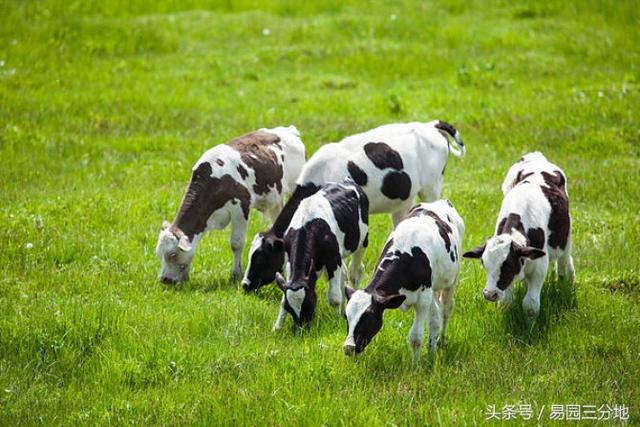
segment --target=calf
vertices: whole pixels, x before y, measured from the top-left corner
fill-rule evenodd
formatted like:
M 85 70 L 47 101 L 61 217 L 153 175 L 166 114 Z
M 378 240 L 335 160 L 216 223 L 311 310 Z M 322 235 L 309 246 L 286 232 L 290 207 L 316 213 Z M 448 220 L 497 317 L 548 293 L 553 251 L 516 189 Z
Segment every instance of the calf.
M 339 142 L 324 145 L 312 156 L 303 169 L 297 181 L 297 187 L 270 229 L 255 236 L 250 249 L 248 265 L 242 284 L 246 291 L 254 290 L 273 281 L 277 271 L 281 270 L 283 260 L 280 242 L 300 201 L 314 193 L 324 184 L 349 177 L 360 186 L 369 199 L 371 213 L 391 213 L 394 226 L 404 217 L 418 195 L 425 201 L 433 201 L 440 197 L 442 180 L 449 151 L 459 158 L 465 154 L 464 146 L 459 134 L 453 126 L 440 120 L 426 123 L 410 123 L 385 125 L 363 133 L 348 137 Z M 449 136 L 453 137 L 459 149 L 449 146 Z
M 467 252 L 463 256 L 469 258 L 480 258 L 487 273 L 487 279 L 483 294 L 488 301 L 504 300 L 509 303 L 513 298 L 512 284 L 515 279 L 524 279 L 527 286 L 527 292 L 523 302 L 524 311 L 532 322 L 538 316 L 540 305 L 540 294 L 549 264 L 556 261 L 559 276 L 574 282 L 574 269 L 571 254 L 571 220 L 569 214 L 569 207 L 566 176 L 560 168 L 550 162 L 539 152 L 527 154 L 511 167 L 502 185 L 504 196 L 494 234 L 484 245 Z
M 423 342 L 425 321 L 429 318 L 429 350 L 434 352 L 439 333 L 444 343 L 446 327 L 454 305 L 454 293 L 459 273 L 461 243 L 464 232 L 464 222 L 448 199 L 432 203 L 423 203 L 414 207 L 403 221 L 399 223 L 388 239 L 383 250 L 370 283 L 364 290 L 355 290 L 345 287 L 348 302 L 346 308 L 348 335 L 343 347 L 347 356 L 362 352 L 382 327 L 384 310 L 400 307 L 403 312 L 413 305 L 416 315 L 408 337 L 413 352 L 414 361 L 418 361 Z
M 346 257 L 353 254 L 353 259 L 350 266 L 350 277 L 354 283 L 358 283 L 362 274 L 361 259 L 368 242 L 368 199 L 359 186 L 352 181 L 348 180 L 340 183 L 330 183 L 323 186 L 317 193 L 302 201 L 294 215 L 284 237 L 284 248 L 288 257 L 288 278 L 287 282 L 278 272 L 276 276 L 277 282 L 284 294 L 274 330 L 280 329 L 287 312 L 291 314 L 297 326 L 304 326 L 312 320 L 315 311 L 316 299 L 315 285 L 319 272 L 324 270 L 329 280 L 327 296 L 330 304 L 339 311 L 342 303 L 342 265 Z
M 289 126 L 255 131 L 213 148 L 204 153 L 192 169 L 192 176 L 174 222 L 164 222 L 155 251 L 161 262 L 160 282 L 175 283 L 187 280 L 191 262 L 198 244 L 206 232 L 212 229 L 224 229 L 230 222 L 232 226 L 230 242 L 234 257 L 233 275 L 238 279 L 242 275 L 241 257 L 246 235 L 249 212 L 252 206 L 274 220 L 283 205 L 283 196 L 293 188 L 296 179 L 305 161 L 305 148 L 295 127 Z

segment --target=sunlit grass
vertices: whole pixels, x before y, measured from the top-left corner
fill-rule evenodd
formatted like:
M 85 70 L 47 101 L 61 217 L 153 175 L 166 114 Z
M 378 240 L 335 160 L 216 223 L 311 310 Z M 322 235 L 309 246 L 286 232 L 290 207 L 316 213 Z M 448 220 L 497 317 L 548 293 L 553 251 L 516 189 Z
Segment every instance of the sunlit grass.
M 638 304 L 640 225 L 639 149 L 640 61 L 637 2 L 408 2 L 178 1 L 92 2 L 47 0 L 38 2 L 0 2 L 0 425 L 50 424 L 457 425 L 486 423 L 486 407 L 531 403 L 537 409 L 554 404 L 628 405 L 633 423 L 638 421 L 640 318 Z M 256 295 L 244 295 L 230 278 L 231 260 L 227 231 L 211 233 L 197 250 L 191 281 L 173 289 L 157 282 L 159 263 L 152 252 L 163 219 L 173 219 L 194 162 L 206 148 L 258 127 L 296 124 L 311 154 L 323 143 L 388 122 L 439 119 L 454 123 L 467 143 L 468 157 L 448 161 L 443 190 L 466 221 L 465 249 L 479 244 L 492 232 L 500 202 L 500 183 L 509 166 L 527 151 L 540 150 L 566 171 L 569 181 L 577 278 L 574 288 L 550 275 L 543 289 L 540 318 L 527 326 L 520 306 L 525 289 L 518 285 L 514 304 L 502 308 L 483 300 L 484 273 L 478 264 L 464 260 L 447 345 L 414 367 L 406 339 L 414 314 L 389 311 L 382 330 L 360 358 L 346 358 L 340 349 L 346 333 L 344 319 L 336 317 L 325 300 L 326 281 L 320 281 L 318 317 L 307 331 L 295 331 L 289 318 L 280 333 L 271 333 L 281 294 L 275 287 L 264 288 Z M 371 217 L 370 249 L 365 258 L 368 278 L 390 229 L 389 217 Z M 269 225 L 252 212 L 250 235 Z

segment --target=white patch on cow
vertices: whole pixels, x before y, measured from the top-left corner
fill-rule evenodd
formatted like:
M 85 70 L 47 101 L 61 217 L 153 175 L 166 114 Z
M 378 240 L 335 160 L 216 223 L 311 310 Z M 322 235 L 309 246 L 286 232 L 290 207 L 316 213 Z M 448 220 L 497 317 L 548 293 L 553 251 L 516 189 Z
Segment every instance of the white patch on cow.
M 348 335 L 344 345 L 349 346 L 355 346 L 354 331 L 364 312 L 372 305 L 373 301 L 372 295 L 362 290 L 357 290 L 352 295 L 345 309 L 348 325 Z
M 289 305 L 293 310 L 299 319 L 302 307 L 306 292 L 305 289 L 291 290 L 293 289 L 286 289 L 286 298 Z

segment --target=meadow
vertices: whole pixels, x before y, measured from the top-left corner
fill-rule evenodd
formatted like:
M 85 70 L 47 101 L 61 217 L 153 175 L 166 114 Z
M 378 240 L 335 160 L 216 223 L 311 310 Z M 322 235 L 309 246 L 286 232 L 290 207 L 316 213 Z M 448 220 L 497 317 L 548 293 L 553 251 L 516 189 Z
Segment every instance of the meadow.
M 630 424 L 640 424 L 640 129 L 640 10 L 636 1 L 346 1 L 300 2 L 291 0 L 29 1 L 0 0 L 0 425 L 476 425 L 565 424 L 549 420 L 551 405 L 626 406 Z M 271 331 L 281 293 L 273 285 L 246 296 L 230 278 L 231 258 L 227 231 L 211 233 L 198 249 L 189 283 L 176 287 L 160 285 L 154 247 L 163 219 L 173 219 L 195 161 L 205 149 L 257 128 L 296 124 L 310 155 L 322 144 L 389 122 L 443 119 L 457 126 L 468 148 L 465 159 L 449 158 L 443 190 L 466 221 L 465 250 L 476 246 L 492 233 L 501 199 L 500 184 L 510 165 L 526 152 L 540 150 L 567 172 L 573 222 L 576 289 L 548 277 L 540 320 L 530 330 L 520 322 L 519 304 L 504 309 L 483 300 L 484 272 L 476 262 L 463 261 L 448 345 L 413 367 L 406 339 L 413 313 L 388 312 L 382 331 L 359 358 L 346 358 L 341 349 L 347 327 L 322 298 L 316 320 L 308 330 L 294 331 L 289 320 L 278 334 Z M 388 216 L 373 216 L 366 265 L 368 278 L 392 225 Z M 493 404 L 497 410 L 531 404 L 534 420 L 488 420 L 487 411 Z M 249 236 L 270 224 L 252 212 Z M 600 420 L 605 426 L 621 420 Z

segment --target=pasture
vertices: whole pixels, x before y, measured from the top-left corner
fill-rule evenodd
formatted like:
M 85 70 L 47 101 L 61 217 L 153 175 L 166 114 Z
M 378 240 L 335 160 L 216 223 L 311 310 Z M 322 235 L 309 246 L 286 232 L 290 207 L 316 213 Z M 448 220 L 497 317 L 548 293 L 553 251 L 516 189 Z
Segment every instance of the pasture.
M 487 407 L 532 405 L 534 423 L 549 424 L 551 405 L 625 405 L 630 423 L 637 424 L 640 414 L 640 130 L 640 9 L 635 1 L 534 2 L 464 1 L 403 2 L 336 0 L 317 2 L 228 0 L 224 1 L 2 1 L 0 8 L 0 424 L 93 425 L 432 425 L 521 424 L 527 420 L 487 420 Z M 575 290 L 549 277 L 539 321 L 531 330 L 521 323 L 520 299 L 508 310 L 483 300 L 484 271 L 473 261 L 464 260 L 446 346 L 414 367 L 406 340 L 413 313 L 388 312 L 382 331 L 359 358 L 346 358 L 341 349 L 346 333 L 345 319 L 334 316 L 324 297 L 326 279 L 319 283 L 319 313 L 309 330 L 293 331 L 290 317 L 278 334 L 271 331 L 281 293 L 273 284 L 254 295 L 244 295 L 230 278 L 232 256 L 226 231 L 208 234 L 197 251 L 189 283 L 173 288 L 160 284 L 154 248 L 163 218 L 173 220 L 194 162 L 209 147 L 261 127 L 296 124 L 310 155 L 322 144 L 387 122 L 443 119 L 458 127 L 468 149 L 465 159 L 449 158 L 442 195 L 453 202 L 466 223 L 464 250 L 477 246 L 492 233 L 501 200 L 500 184 L 510 165 L 526 152 L 539 150 L 567 172 L 574 233 Z M 388 216 L 373 216 L 365 265 L 368 279 L 392 224 Z M 270 224 L 253 211 L 248 237 Z

